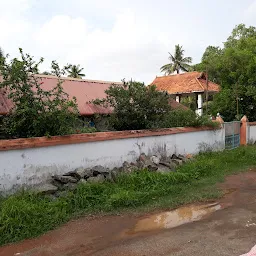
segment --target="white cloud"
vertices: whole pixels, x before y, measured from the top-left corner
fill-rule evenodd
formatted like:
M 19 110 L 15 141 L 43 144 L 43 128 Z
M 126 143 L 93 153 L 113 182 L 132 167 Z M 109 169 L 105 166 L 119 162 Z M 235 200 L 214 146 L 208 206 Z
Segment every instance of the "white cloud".
M 154 78 L 154 71 L 152 67 L 165 47 L 162 44 L 150 31 L 150 27 L 142 21 L 137 19 L 132 11 L 128 10 L 117 15 L 115 23 L 111 30 L 108 31 L 99 29 L 89 30 L 89 26 L 84 18 L 72 18 L 68 16 L 55 16 L 41 27 L 35 34 L 35 39 L 39 49 L 45 53 L 48 59 L 56 59 L 65 65 L 68 62 L 81 64 L 85 69 L 86 74 L 91 78 L 98 79 L 108 79 L 112 80 L 117 79 L 119 80 L 125 77 L 130 78 L 135 76 L 141 79 L 145 77 L 150 72 L 152 72 L 152 77 L 149 81 Z
M 255 25 L 256 23 L 256 0 L 254 0 L 245 11 L 245 20 L 249 21 L 250 22 L 254 22 Z
M 241 0 L 226 0 L 224 5 L 222 0 L 210 1 L 199 0 L 196 6 L 189 0 L 180 1 L 168 0 L 121 0 L 93 0 L 76 0 L 72 2 L 65 0 L 44 1 L 30 0 L 0 0 L 0 46 L 13 57 L 17 57 L 18 47 L 21 47 L 27 52 L 37 57 L 45 57 L 46 61 L 41 70 L 48 70 L 51 60 L 57 60 L 62 66 L 68 63 L 79 64 L 84 67 L 87 78 L 95 79 L 116 80 L 133 78 L 150 83 L 159 72 L 159 68 L 168 62 L 168 52 L 173 51 L 175 43 L 183 45 L 187 56 L 192 56 L 196 62 L 200 60 L 202 54 L 208 45 L 217 45 L 225 40 L 235 24 L 241 23 L 240 19 L 245 10 L 246 4 L 241 4 Z M 251 6 L 246 11 L 246 16 L 255 21 L 256 1 L 245 0 Z M 226 13 L 232 3 L 232 9 L 236 10 L 237 16 L 232 16 L 232 12 L 227 19 Z M 208 11 L 206 16 L 201 14 Z M 219 9 L 220 3 L 223 8 Z

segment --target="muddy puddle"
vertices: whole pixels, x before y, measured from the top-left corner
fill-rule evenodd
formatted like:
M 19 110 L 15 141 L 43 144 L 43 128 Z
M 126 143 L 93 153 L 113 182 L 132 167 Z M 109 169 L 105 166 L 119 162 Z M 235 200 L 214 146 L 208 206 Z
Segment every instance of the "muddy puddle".
M 143 219 L 139 220 L 133 229 L 130 230 L 126 233 L 132 234 L 140 232 L 144 232 L 156 230 L 161 229 L 168 229 L 180 226 L 181 225 L 200 220 L 214 212 L 221 209 L 221 205 L 217 203 L 212 204 L 198 205 L 193 205 L 179 208 L 175 210 L 152 215 Z

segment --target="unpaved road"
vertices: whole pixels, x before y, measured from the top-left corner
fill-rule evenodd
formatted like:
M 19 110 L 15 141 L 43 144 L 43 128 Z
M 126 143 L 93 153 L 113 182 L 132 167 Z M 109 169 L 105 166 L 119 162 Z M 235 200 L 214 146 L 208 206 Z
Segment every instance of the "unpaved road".
M 11 256 L 15 255 L 24 256 L 85 256 L 89 255 L 100 256 L 189 256 L 198 255 L 202 256 L 206 255 L 213 256 L 238 256 L 249 251 L 256 243 L 256 172 L 253 171 L 228 177 L 225 183 L 220 186 L 229 193 L 214 206 L 217 211 L 208 210 L 201 205 L 196 205 L 189 207 L 180 209 L 170 215 L 161 213 L 160 216 L 168 216 L 165 218 L 160 217 L 156 213 L 142 216 L 127 215 L 117 216 L 97 217 L 93 219 L 82 218 L 78 220 L 72 221 L 56 230 L 50 232 L 36 239 L 28 240 L 0 248 L 0 256 Z M 206 216 L 200 220 L 175 227 L 171 219 L 180 216 L 185 220 L 198 218 L 195 214 L 198 210 Z M 152 218 L 153 222 L 149 222 Z

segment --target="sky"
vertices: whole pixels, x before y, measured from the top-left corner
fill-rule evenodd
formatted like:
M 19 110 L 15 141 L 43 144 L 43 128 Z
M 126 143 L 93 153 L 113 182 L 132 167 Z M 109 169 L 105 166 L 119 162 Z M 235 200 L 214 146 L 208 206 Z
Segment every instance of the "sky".
M 147 83 L 152 82 L 156 76 L 161 76 L 160 67 L 168 62 L 168 52 L 173 52 L 176 44 L 182 45 L 185 51 L 185 55 L 193 57 L 193 63 L 199 63 L 205 49 L 208 45 L 221 46 L 230 34 L 235 25 L 242 23 L 249 25 L 256 26 L 256 0 L 138 0 L 9 0 L 0 0 L 0 47 L 12 57 L 17 57 L 19 47 L 37 59 L 43 56 L 45 60 L 41 67 L 42 72 L 50 69 L 51 60 L 55 60 L 62 66 L 68 63 L 82 65 L 87 79 L 115 81 L 127 80 L 131 79 Z

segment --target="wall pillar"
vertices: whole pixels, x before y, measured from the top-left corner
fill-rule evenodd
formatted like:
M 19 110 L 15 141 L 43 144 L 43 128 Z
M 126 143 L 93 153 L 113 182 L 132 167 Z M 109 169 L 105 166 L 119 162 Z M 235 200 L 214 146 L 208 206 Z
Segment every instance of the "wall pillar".
M 246 116 L 245 114 L 241 120 L 240 133 L 240 145 L 247 145 L 247 135 L 248 137 L 247 130 L 247 126 L 248 120 Z
M 176 95 L 176 102 L 180 103 L 180 95 Z
M 196 113 L 200 116 L 204 115 L 203 114 L 203 93 L 202 95 L 201 93 L 197 95 L 197 108 Z

